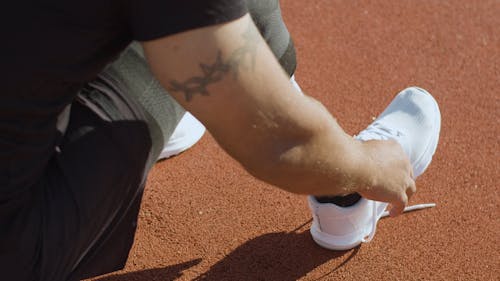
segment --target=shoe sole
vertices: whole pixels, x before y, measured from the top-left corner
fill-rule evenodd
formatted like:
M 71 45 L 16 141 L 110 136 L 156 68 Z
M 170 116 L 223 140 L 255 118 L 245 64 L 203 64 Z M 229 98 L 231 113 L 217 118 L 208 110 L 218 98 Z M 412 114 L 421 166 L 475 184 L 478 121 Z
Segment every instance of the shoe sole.
M 340 251 L 350 250 L 351 249 L 361 244 L 361 240 L 348 244 L 342 244 L 344 245 L 336 244 L 331 244 L 327 242 L 324 241 L 328 240 L 339 239 L 339 238 L 322 232 L 318 230 L 318 228 L 313 225 L 310 230 L 312 237 L 316 244 L 317 244 L 323 248 L 331 250 Z

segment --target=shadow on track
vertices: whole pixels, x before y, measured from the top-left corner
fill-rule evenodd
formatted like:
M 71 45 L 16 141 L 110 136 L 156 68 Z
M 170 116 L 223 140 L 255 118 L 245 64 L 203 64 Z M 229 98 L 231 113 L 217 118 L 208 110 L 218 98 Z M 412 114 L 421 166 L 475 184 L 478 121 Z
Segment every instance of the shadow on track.
M 324 249 L 315 244 L 307 230 L 299 232 L 299 230 L 310 223 L 311 219 L 290 232 L 267 233 L 250 240 L 241 245 L 211 267 L 206 272 L 194 279 L 198 281 L 243 280 L 296 280 L 305 276 L 317 267 L 333 259 L 341 258 L 348 255 L 340 264 L 316 280 L 322 280 L 349 262 L 359 252 L 359 247 L 348 251 L 332 251 Z M 174 280 L 181 277 L 183 271 L 200 263 L 202 259 L 196 259 L 187 262 L 162 268 L 153 269 L 103 277 L 93 280 L 97 281 L 161 281 Z
M 122 274 L 113 275 L 101 277 L 92 280 L 96 281 L 157 281 L 161 281 L 174 280 L 182 276 L 182 271 L 183 271 L 200 263 L 202 259 L 194 259 L 186 262 L 174 265 L 167 266 L 163 268 L 158 268 L 145 270 Z
M 345 264 L 358 253 L 359 247 L 349 251 L 332 251 L 321 248 L 314 243 L 308 231 L 299 232 L 297 231 L 310 222 L 310 220 L 291 232 L 282 232 L 265 234 L 248 241 L 237 248 L 224 258 L 211 267 L 208 271 L 195 279 L 196 281 L 225 280 L 296 280 L 304 276 L 317 267 L 333 259 L 340 258 L 349 253 L 351 255 L 328 273 L 322 276 L 319 280 L 334 272 Z

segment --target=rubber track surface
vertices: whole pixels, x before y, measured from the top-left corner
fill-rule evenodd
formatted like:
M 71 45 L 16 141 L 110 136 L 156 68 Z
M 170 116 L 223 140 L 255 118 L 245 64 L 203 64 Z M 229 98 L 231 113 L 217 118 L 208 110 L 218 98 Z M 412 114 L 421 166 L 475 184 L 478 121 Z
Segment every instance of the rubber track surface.
M 417 85 L 430 91 L 439 102 L 442 113 L 442 133 L 437 153 L 428 171 L 417 181 L 418 191 L 411 203 L 436 202 L 437 208 L 406 214 L 394 219 L 381 219 L 374 241 L 349 251 L 337 252 L 325 250 L 314 244 L 308 232 L 311 218 L 304 196 L 289 194 L 254 179 L 222 151 L 208 134 L 192 149 L 172 159 L 158 163 L 150 175 L 134 246 L 125 270 L 111 275 L 94 279 L 101 281 L 166 280 L 493 280 L 500 280 L 500 223 L 499 218 L 500 124 L 500 0 L 383 0 L 324 0 L 302 1 L 282 0 L 284 16 L 296 43 L 298 58 L 297 80 L 306 93 L 322 101 L 348 133 L 355 134 L 366 126 L 390 101 L 396 93 L 408 86 Z

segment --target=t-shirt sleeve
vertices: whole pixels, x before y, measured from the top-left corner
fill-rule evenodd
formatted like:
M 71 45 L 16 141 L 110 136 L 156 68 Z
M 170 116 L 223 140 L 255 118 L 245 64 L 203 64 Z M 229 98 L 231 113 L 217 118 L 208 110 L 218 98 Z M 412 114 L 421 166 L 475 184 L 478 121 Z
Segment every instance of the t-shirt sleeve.
M 143 41 L 151 40 L 193 29 L 223 23 L 236 19 L 247 13 L 246 0 L 130 0 L 129 13 L 130 26 L 134 40 Z

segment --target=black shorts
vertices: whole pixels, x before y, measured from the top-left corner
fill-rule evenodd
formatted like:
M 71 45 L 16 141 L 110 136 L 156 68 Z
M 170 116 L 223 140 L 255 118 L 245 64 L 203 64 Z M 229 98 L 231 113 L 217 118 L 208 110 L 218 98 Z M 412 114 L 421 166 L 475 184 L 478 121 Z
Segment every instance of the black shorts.
M 282 17 L 279 0 L 246 0 L 247 2 L 249 12 L 258 29 L 273 53 L 285 71 L 291 76 L 293 75 L 296 69 L 296 55 L 293 41 L 285 24 Z
M 24 195 L 9 204 L 18 204 L 16 222 L 7 229 L 3 229 L 2 237 L 12 237 L 12 248 L 19 251 L 11 255 L 0 254 L 1 280 L 76 280 L 120 269 L 124 264 L 133 241 L 137 217 L 148 166 L 157 156 L 151 154 L 152 144 L 148 125 L 142 109 L 133 101 L 119 94 L 96 93 L 92 91 L 82 91 L 77 100 L 71 105 L 69 123 L 65 133 L 46 169 L 43 177 Z M 2 249 L 5 253 L 10 249 Z
M 93 82 L 109 90 L 104 91 L 87 85 L 69 109 L 69 122 L 43 177 L 26 194 L 8 202 L 0 202 L 0 208 L 16 211 L 5 215 L 9 220 L 8 227 L 0 228 L 0 238 L 5 239 L 0 245 L 0 280 L 79 280 L 121 269 L 124 265 L 133 242 L 139 208 L 147 173 L 154 163 L 164 143 L 155 118 L 133 97 L 125 91 L 115 90 L 107 81 L 99 79 Z M 284 69 L 291 75 L 295 72 L 295 53 L 292 41 L 282 20 L 278 0 L 247 0 L 252 17 Z M 0 212 L 0 221 L 4 214 Z

